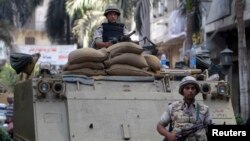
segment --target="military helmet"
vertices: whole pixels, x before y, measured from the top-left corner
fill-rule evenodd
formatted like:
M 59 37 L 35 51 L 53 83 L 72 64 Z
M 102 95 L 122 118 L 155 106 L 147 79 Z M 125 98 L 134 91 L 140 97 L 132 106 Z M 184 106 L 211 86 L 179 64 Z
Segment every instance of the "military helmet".
M 106 15 L 110 12 L 115 12 L 119 15 L 117 16 L 120 16 L 120 12 L 119 8 L 115 5 L 108 5 L 106 9 L 105 8 L 104 16 L 108 16 Z
M 197 95 L 200 91 L 200 87 L 199 84 L 195 78 L 191 76 L 187 76 L 185 77 L 184 77 L 179 85 L 179 92 L 182 96 L 183 94 L 183 89 L 186 85 L 191 84 L 195 85 L 197 91 Z

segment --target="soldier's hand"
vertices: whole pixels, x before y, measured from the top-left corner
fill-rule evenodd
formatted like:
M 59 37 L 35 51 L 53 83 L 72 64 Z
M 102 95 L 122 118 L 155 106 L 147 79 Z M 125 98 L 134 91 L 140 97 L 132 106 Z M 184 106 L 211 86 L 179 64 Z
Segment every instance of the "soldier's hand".
M 110 42 L 105 42 L 105 48 L 107 48 L 112 45 L 114 45 Z
M 119 42 L 130 41 L 131 41 L 130 37 L 124 36 L 120 36 L 119 38 Z
M 167 137 L 166 136 L 167 140 L 168 141 L 176 141 L 177 137 L 176 139 L 176 134 L 171 132 L 170 131 Z

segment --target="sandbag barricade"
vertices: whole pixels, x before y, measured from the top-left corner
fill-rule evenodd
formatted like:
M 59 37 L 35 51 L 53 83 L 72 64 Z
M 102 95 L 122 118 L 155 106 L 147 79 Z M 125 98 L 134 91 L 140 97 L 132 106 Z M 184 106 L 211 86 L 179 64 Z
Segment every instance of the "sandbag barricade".
M 115 64 L 110 67 L 106 69 L 107 74 L 111 75 L 124 76 L 150 76 L 154 75 L 152 73 L 147 71 L 148 70 L 141 69 L 130 65 L 122 64 Z
M 123 54 L 116 56 L 112 58 L 110 57 L 106 60 L 104 62 L 105 66 L 108 67 L 109 67 L 115 64 L 124 64 L 129 65 L 142 69 L 148 68 L 148 65 L 144 57 L 142 56 L 144 55 L 139 54 L 127 53 L 123 53 Z
M 142 47 L 134 43 L 130 42 L 122 42 L 113 45 L 107 48 L 103 48 L 98 50 L 91 48 L 84 48 L 75 50 L 70 53 L 67 65 L 64 66 L 62 74 L 78 74 L 90 76 L 103 75 L 131 76 L 151 76 L 160 69 L 160 60 L 156 57 L 152 55 L 144 55 Z
M 140 46 L 134 43 L 130 42 L 123 42 L 112 45 L 108 49 L 107 47 L 108 55 L 108 59 L 104 61 L 104 65 L 106 66 L 106 71 L 108 75 L 128 76 L 147 76 L 152 75 L 151 73 L 147 72 L 147 71 L 149 67 L 146 61 L 146 60 L 142 54 L 143 50 Z
M 155 73 L 157 73 L 158 70 L 159 72 L 161 68 L 160 59 L 153 55 L 147 54 L 145 54 L 143 55 L 146 60 L 147 63 L 149 67 L 149 71 L 151 71 Z
M 68 64 L 76 64 L 86 62 L 103 62 L 107 57 L 107 52 L 105 53 L 104 49 L 98 50 L 91 48 L 80 48 L 82 49 L 78 49 L 73 51 L 69 53 L 68 60 Z
M 82 48 L 73 51 L 69 53 L 68 63 L 63 67 L 63 71 L 62 74 L 75 74 L 91 76 L 103 75 L 107 75 L 106 74 L 103 62 L 107 57 L 108 55 L 106 49 L 102 49 L 98 50 L 91 48 Z
M 140 46 L 134 43 L 130 42 L 121 42 L 116 44 L 115 44 L 107 48 L 107 52 L 108 52 L 110 57 L 112 58 L 118 55 L 120 55 L 124 53 L 128 53 L 141 54 L 143 52 L 143 48 Z

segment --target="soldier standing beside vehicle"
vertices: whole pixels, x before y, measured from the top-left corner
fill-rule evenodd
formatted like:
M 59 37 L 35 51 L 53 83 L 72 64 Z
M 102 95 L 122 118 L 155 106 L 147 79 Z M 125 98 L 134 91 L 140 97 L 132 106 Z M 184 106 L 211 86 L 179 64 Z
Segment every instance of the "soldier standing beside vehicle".
M 104 14 L 105 18 L 106 16 L 107 22 L 102 23 L 96 30 L 94 34 L 94 39 L 93 46 L 98 49 L 102 48 L 106 48 L 114 44 L 115 40 L 118 40 L 119 38 L 120 37 L 128 34 L 128 31 L 123 23 L 119 23 L 117 22 L 120 15 L 121 14 L 119 9 L 114 5 L 109 5 L 105 10 Z M 126 40 L 131 40 L 129 39 L 123 39 Z
M 190 76 L 185 76 L 182 80 L 179 86 L 179 93 L 184 97 L 183 101 L 178 101 L 174 102 L 168 106 L 168 108 L 162 115 L 160 120 L 157 125 L 157 130 L 160 134 L 164 136 L 167 141 L 172 141 L 177 140 L 178 137 L 180 132 L 186 129 L 194 127 L 196 125 L 207 125 L 211 123 L 210 115 L 209 112 L 209 108 L 205 105 L 199 103 L 195 101 L 195 96 L 199 93 L 200 89 L 199 85 L 197 81 L 194 77 Z M 194 141 L 207 141 L 206 130 L 205 128 L 202 128 L 189 135 L 183 140 Z M 170 124 L 171 129 L 169 129 L 173 131 L 169 131 L 166 127 Z

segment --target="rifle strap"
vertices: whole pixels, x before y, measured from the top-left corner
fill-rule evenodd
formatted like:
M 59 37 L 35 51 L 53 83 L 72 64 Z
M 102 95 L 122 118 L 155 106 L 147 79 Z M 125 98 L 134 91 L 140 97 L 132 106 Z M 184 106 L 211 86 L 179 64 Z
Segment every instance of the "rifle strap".
M 173 112 L 171 112 L 170 115 L 170 119 L 169 128 L 169 132 L 172 132 L 174 127 L 174 125 L 172 117 Z M 167 104 L 169 105 L 173 104 L 171 103 Z
M 200 107 L 199 103 L 197 103 L 196 114 L 196 122 L 198 122 L 200 113 Z

